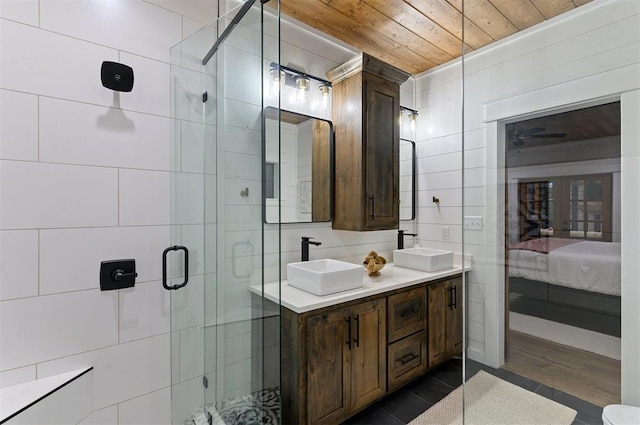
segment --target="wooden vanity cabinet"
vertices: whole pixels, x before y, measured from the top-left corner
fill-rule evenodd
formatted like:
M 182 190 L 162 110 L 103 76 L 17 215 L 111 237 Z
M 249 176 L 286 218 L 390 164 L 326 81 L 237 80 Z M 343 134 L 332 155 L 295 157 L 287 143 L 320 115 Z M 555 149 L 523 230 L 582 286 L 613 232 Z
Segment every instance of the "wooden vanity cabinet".
M 390 392 L 396 390 L 462 350 L 462 279 L 455 277 L 421 284 L 322 309 L 298 314 L 285 308 L 281 309 L 281 391 L 283 404 L 282 424 L 338 424 Z
M 429 359 L 427 367 L 431 368 L 442 363 L 453 356 L 462 353 L 462 330 L 463 322 L 462 313 L 463 309 L 462 300 L 462 278 L 459 277 L 433 284 L 427 286 L 428 310 L 428 355 Z
M 296 322 L 301 330 L 292 345 L 283 344 L 283 360 L 295 357 L 298 369 L 283 369 L 282 395 L 286 406 L 287 400 L 293 402 L 291 409 L 283 408 L 283 423 L 294 424 L 337 424 L 386 394 L 386 298 L 380 298 L 346 307 L 306 316 L 285 311 L 282 324 L 289 328 L 284 330 L 283 337 L 290 337 L 296 326 L 291 319 L 297 316 Z
M 398 228 L 399 220 L 399 142 L 400 86 L 410 75 L 364 53 L 358 63 L 351 63 L 339 68 L 343 74 L 337 74 L 333 71 L 327 74 L 333 81 L 333 121 L 335 133 L 335 215 L 333 221 L 333 229 L 361 231 L 392 229 Z

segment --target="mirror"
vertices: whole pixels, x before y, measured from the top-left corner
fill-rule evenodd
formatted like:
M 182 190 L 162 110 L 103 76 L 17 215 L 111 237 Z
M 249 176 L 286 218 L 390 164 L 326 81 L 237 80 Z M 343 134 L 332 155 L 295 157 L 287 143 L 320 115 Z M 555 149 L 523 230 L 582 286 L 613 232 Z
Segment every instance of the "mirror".
M 331 121 L 316 118 L 268 106 L 264 111 L 264 218 L 266 223 L 277 223 L 322 222 L 331 221 L 333 214 L 333 151 L 334 147 L 333 126 Z M 279 116 L 281 121 L 279 142 Z M 279 204 L 281 216 L 279 217 Z
M 399 220 L 414 220 L 416 216 L 416 144 L 412 141 L 404 139 L 400 139 L 400 153 L 399 157 L 400 165 L 399 182 L 400 200 Z

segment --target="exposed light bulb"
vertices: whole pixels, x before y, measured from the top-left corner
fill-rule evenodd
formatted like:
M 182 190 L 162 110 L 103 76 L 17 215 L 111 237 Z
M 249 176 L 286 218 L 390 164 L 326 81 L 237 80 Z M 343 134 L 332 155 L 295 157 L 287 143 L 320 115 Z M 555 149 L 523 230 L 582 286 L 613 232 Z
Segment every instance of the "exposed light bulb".
M 417 112 L 411 112 L 413 113 L 409 114 L 409 120 L 411 131 L 415 131 L 416 127 L 416 124 Z
M 329 85 L 323 84 L 319 86 L 319 88 L 322 97 L 321 102 L 321 106 L 323 110 L 324 110 L 328 109 L 330 97 L 331 95 L 331 88 Z
M 272 66 L 269 71 L 271 79 L 270 90 L 270 94 L 275 94 L 279 92 L 281 86 L 285 79 L 285 75 L 284 71 L 280 70 L 276 67 Z
M 306 99 L 306 94 L 309 90 L 310 81 L 309 79 L 305 77 L 300 76 L 296 78 L 297 94 L 297 98 L 300 103 L 304 103 Z

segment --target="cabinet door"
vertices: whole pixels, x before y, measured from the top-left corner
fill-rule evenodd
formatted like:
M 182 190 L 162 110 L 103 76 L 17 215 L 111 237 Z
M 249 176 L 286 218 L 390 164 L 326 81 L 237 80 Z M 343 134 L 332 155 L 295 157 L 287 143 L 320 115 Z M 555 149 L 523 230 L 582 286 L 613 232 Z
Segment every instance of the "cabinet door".
M 374 401 L 382 397 L 386 392 L 386 299 L 381 299 L 366 302 L 351 308 L 352 335 L 351 364 L 351 413 L 359 410 Z
M 350 316 L 348 308 L 310 317 L 306 320 L 307 350 L 307 416 L 309 424 L 329 424 L 338 423 L 348 416 L 349 412 L 350 381 L 349 348 L 347 342 L 351 343 L 348 333 Z
M 463 308 L 462 301 L 462 278 L 457 278 L 449 281 L 447 287 L 447 299 L 446 340 L 447 350 L 450 356 L 456 355 L 462 352 L 462 345 L 463 323 L 462 312 Z
M 446 329 L 448 294 L 448 281 L 438 282 L 427 287 L 428 305 L 428 365 L 430 369 L 447 359 L 447 354 Z
M 400 115 L 399 98 L 399 85 L 368 73 L 364 73 L 365 96 L 363 100 L 365 109 L 364 160 L 365 184 L 366 191 L 365 218 L 365 227 L 369 230 L 397 228 L 399 221 L 399 119 Z

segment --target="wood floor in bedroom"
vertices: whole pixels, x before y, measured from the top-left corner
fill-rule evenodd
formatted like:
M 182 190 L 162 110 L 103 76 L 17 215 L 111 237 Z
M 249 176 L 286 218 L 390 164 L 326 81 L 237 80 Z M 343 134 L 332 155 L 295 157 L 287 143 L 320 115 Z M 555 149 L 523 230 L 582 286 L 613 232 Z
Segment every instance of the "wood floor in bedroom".
M 621 396 L 620 391 L 620 361 L 516 332 L 510 330 L 510 354 L 503 368 L 547 385 L 602 407 L 607 405 L 620 403 Z

